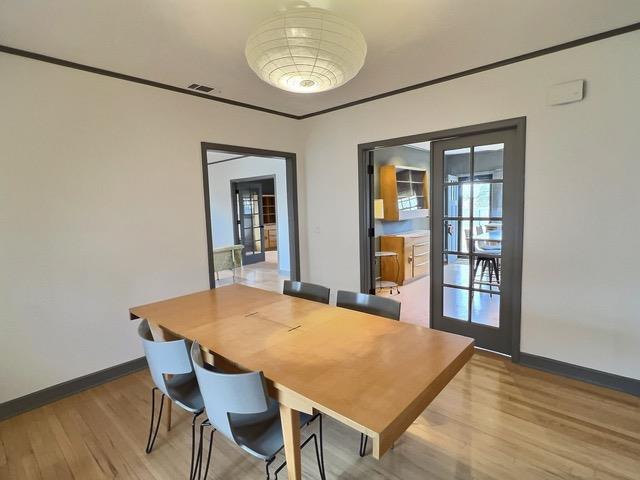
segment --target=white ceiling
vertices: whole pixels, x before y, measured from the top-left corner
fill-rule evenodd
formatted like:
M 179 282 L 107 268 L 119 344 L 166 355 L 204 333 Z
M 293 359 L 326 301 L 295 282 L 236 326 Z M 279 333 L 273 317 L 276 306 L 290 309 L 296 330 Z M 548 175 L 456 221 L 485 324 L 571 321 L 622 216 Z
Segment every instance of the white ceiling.
M 368 55 L 363 69 L 351 82 L 332 91 L 308 95 L 280 91 L 259 80 L 246 63 L 244 49 L 246 39 L 256 25 L 290 3 L 281 0 L 0 0 L 0 44 L 181 87 L 194 83 L 215 87 L 214 95 L 299 115 L 309 113 L 590 35 L 640 21 L 640 0 L 309 0 L 310 5 L 332 10 L 360 27 L 368 43 Z

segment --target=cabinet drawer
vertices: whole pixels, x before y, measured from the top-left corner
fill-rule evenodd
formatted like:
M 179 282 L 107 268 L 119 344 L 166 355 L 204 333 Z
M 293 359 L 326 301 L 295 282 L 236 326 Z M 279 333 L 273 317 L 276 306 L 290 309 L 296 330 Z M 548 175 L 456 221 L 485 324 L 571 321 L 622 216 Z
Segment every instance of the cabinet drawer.
M 412 246 L 407 248 L 406 253 L 409 259 L 410 270 L 409 274 L 411 278 L 419 277 L 429 273 L 429 269 L 430 251 L 428 242 L 424 242 L 420 243 L 416 242 Z
M 412 277 L 415 278 L 423 276 L 429 274 L 429 262 L 428 257 L 415 257 L 418 261 L 412 265 Z
M 429 255 L 428 254 L 430 250 L 430 246 L 428 242 L 424 242 L 420 243 L 415 243 L 409 247 L 409 254 L 412 255 L 419 256 L 425 254 Z

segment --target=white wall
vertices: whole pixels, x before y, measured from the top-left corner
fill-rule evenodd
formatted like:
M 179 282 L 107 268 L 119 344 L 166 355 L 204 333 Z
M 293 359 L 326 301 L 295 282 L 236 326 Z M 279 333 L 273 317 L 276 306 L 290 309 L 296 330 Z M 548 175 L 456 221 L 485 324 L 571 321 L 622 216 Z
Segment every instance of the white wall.
M 286 160 L 282 158 L 251 157 L 216 163 L 209 165 L 209 179 L 211 212 L 214 248 L 234 244 L 233 217 L 233 207 L 231 199 L 230 181 L 239 179 L 275 175 L 276 211 L 278 249 L 278 262 L 279 270 L 283 272 L 290 272 L 289 230 L 288 223 L 288 209 L 286 179 Z
M 336 288 L 359 289 L 357 159 L 356 145 L 367 142 L 521 116 L 527 116 L 524 256 L 521 351 L 634 378 L 640 378 L 640 295 L 638 291 L 639 258 L 623 239 L 640 239 L 637 208 L 640 203 L 638 143 L 640 100 L 640 31 L 602 41 L 305 120 L 307 143 L 305 148 L 307 236 L 304 240 L 303 278 Z M 546 88 L 556 83 L 581 78 L 587 80 L 587 97 L 580 103 L 553 107 L 545 106 Z
M 208 288 L 208 275 L 200 141 L 297 152 L 301 122 L 0 53 L 0 402 L 142 356 L 135 330 L 137 322 L 129 322 L 128 307 Z

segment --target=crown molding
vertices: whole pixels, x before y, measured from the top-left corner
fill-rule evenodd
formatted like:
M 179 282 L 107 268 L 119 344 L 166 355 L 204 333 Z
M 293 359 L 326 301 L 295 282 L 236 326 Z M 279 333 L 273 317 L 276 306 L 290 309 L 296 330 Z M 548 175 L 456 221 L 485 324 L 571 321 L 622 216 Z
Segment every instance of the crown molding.
M 298 115 L 284 112 L 239 101 L 210 95 L 155 81 L 61 59 L 0 44 L 0 52 L 88 72 L 140 84 L 240 107 L 297 120 L 302 120 L 348 108 L 396 95 L 442 83 L 535 58 L 636 31 L 640 29 L 640 21 L 632 24 L 538 50 L 437 78 L 349 102 L 307 114 Z

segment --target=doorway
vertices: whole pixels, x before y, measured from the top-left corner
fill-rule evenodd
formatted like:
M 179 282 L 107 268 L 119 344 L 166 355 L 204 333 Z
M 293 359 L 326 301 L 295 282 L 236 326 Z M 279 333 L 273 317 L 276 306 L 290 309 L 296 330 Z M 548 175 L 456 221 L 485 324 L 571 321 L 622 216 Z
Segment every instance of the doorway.
M 374 227 L 374 281 L 373 294 L 390 297 L 402 304 L 399 320 L 427 327 L 429 323 L 430 264 L 429 207 L 430 165 L 430 142 L 415 143 L 378 148 L 372 151 L 374 211 L 375 222 Z
M 299 257 L 297 187 L 295 154 L 219 144 L 202 143 L 203 178 L 210 284 L 211 288 L 237 283 L 275 291 L 282 291 L 282 283 L 288 279 L 298 280 L 300 274 Z
M 377 206 L 374 159 L 376 151 L 394 146 L 429 143 L 431 174 L 428 193 L 424 195 L 429 214 L 429 247 L 430 283 L 423 296 L 428 298 L 428 327 L 474 337 L 477 346 L 512 356 L 513 361 L 519 361 L 520 345 L 520 313 L 524 187 L 524 157 L 526 118 L 512 119 L 386 140 L 359 145 L 360 241 L 361 291 L 377 294 L 376 282 L 379 277 L 376 254 L 380 250 L 376 232 Z M 414 189 L 413 183 L 419 183 L 419 177 L 411 172 L 404 187 Z

